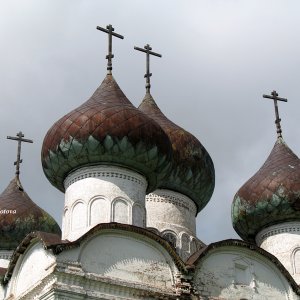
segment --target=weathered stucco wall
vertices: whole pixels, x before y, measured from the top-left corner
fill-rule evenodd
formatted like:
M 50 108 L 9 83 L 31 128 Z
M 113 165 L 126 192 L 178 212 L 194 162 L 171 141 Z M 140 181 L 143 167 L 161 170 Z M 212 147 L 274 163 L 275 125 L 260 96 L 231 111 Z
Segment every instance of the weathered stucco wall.
M 264 229 L 257 235 L 256 239 L 257 245 L 276 256 L 289 272 L 293 277 L 298 284 L 300 284 L 300 222 L 287 222 L 280 224 L 271 226 Z
M 185 260 L 198 249 L 199 242 L 196 236 L 196 206 L 190 198 L 180 193 L 164 189 L 158 189 L 146 196 L 147 227 L 156 229 L 168 240 L 176 247 L 178 254 Z
M 299 299 L 292 290 L 288 282 L 275 265 L 271 263 L 268 259 L 256 252 L 242 248 L 225 246 L 212 250 L 197 263 L 194 278 L 194 282 L 195 288 L 200 295 L 208 297 L 215 297 L 219 299 L 229 299 L 233 300 L 248 299 L 265 300 L 274 299 L 278 300 L 295 299 Z
M 42 280 L 44 278 L 53 271 L 51 267 L 55 264 L 55 256 L 48 251 L 44 250 L 42 243 L 38 242 L 28 248 L 24 254 L 19 259 L 15 268 L 11 279 L 7 288 L 7 294 L 6 298 L 12 295 L 16 298 L 28 291 L 39 284 Z
M 168 290 L 172 290 L 174 283 L 174 276 L 178 271 L 171 257 L 165 249 L 157 243 L 145 237 L 132 233 L 124 235 L 124 232 L 108 231 L 100 233 L 92 237 L 79 248 L 64 251 L 58 257 L 58 262 L 66 263 L 71 262 L 78 262 L 81 267 L 83 272 L 87 274 L 91 274 L 103 278 L 112 278 L 117 281 L 152 286 L 156 289 Z

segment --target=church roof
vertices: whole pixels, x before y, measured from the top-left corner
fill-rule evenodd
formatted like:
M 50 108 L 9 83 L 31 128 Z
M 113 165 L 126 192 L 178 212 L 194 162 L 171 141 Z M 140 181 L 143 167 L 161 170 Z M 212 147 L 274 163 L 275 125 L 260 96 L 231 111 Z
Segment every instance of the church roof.
M 199 140 L 191 134 L 168 119 L 160 110 L 150 93 L 148 91 L 139 107 L 139 109 L 149 116 L 160 125 L 169 138 L 172 145 L 173 153 L 172 167 L 171 171 L 164 181 L 160 183 L 159 187 L 177 191 L 191 198 L 197 205 L 198 212 L 207 204 L 214 190 L 215 179 L 214 166 L 211 157 Z
M 61 233 L 60 227 L 50 215 L 33 202 L 24 190 L 19 180 L 17 175 L 9 184 L 0 196 L 0 212 L 1 216 L 0 221 L 0 250 L 14 250 L 27 234 L 33 231 L 38 230 L 55 233 L 60 235 Z
M 300 161 L 280 136 L 276 142 L 269 156 L 263 165 L 256 174 L 249 179 L 239 190 L 234 198 L 232 206 L 232 219 L 233 225 L 238 234 L 244 239 L 250 241 L 254 241 L 257 233 L 265 227 L 283 222 L 289 221 L 300 220 Z
M 148 181 L 148 192 L 154 190 L 158 183 L 166 174 L 170 164 L 171 146 L 167 137 L 159 125 L 131 104 L 118 85 L 112 75 L 107 75 L 100 86 L 86 102 L 63 117 L 53 125 L 45 136 L 42 149 L 42 162 L 44 172 L 51 183 L 60 190 L 64 191 L 63 181 L 69 173 L 78 168 L 89 165 L 106 164 L 122 166 L 136 171 L 144 175 Z

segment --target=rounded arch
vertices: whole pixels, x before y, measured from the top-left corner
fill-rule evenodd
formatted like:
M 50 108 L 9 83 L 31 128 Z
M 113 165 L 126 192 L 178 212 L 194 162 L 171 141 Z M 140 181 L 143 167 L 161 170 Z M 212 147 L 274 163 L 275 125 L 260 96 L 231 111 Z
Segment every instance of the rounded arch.
M 170 245 L 171 245 L 176 249 L 178 242 L 178 237 L 176 233 L 174 231 L 170 230 L 166 230 L 161 233 L 163 234 L 161 234 L 164 239 L 168 241 Z
M 114 222 L 126 224 L 129 224 L 129 220 L 131 220 L 132 216 L 131 217 L 132 206 L 132 202 L 127 199 L 119 197 L 117 197 L 112 201 L 111 206 L 112 215 L 111 216 L 111 221 Z
M 190 252 L 190 236 L 189 234 L 185 232 L 181 232 L 179 236 L 180 238 L 180 247 L 182 251 Z
M 291 257 L 291 262 L 292 270 L 293 274 L 300 274 L 300 245 L 298 245 L 292 250 Z
M 67 235 L 69 233 L 70 229 L 70 209 L 67 207 L 65 207 L 64 210 L 63 225 L 63 229 L 64 235 Z
M 92 226 L 96 225 L 100 223 L 106 223 L 110 222 L 111 216 L 110 202 L 107 198 L 101 195 L 98 195 L 91 198 L 88 203 L 88 226 Z
M 87 226 L 87 206 L 84 202 L 83 200 L 79 199 L 73 203 L 71 210 L 71 230 L 77 230 L 83 228 Z

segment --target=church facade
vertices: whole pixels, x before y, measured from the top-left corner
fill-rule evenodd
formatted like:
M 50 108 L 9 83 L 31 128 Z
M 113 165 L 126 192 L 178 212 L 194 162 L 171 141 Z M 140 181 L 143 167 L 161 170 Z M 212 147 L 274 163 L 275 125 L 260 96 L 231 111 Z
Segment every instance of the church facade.
M 107 74 L 101 84 L 89 99 L 53 124 L 45 136 L 41 152 L 43 170 L 50 183 L 65 194 L 62 231 L 52 217 L 36 205 L 24 191 L 19 176 L 20 150 L 16 163 L 16 176 L 0 196 L 0 209 L 3 213 L 0 222 L 0 299 L 6 300 L 131 299 L 229 299 L 237 300 L 300 299 L 300 160 L 287 145 L 282 137 L 277 101 L 286 101 L 275 92 L 266 97 L 274 100 L 276 115 L 277 137 L 273 150 L 260 170 L 242 186 L 233 199 L 232 208 L 232 224 L 242 239 L 221 240 L 206 246 L 196 235 L 196 216 L 210 200 L 215 184 L 215 172 L 213 162 L 209 154 L 197 138 L 168 119 L 159 108 L 151 94 L 149 59 L 150 55 L 159 56 L 149 45 L 135 49 L 146 53 L 147 63 L 146 76 L 146 94 L 139 107 L 134 107 L 119 87 L 112 74 L 112 37 L 124 38 L 110 25 L 105 28 L 96 27 L 109 35 L 109 46 Z M 21 142 L 28 142 L 20 131 L 16 139 L 21 150 Z

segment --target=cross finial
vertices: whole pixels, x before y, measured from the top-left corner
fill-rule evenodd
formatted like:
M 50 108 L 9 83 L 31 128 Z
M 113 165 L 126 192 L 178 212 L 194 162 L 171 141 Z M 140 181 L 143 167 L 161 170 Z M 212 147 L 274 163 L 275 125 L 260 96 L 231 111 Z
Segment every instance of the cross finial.
M 21 143 L 24 142 L 33 143 L 33 141 L 28 139 L 23 139 L 24 135 L 21 131 L 15 135 L 18 137 L 15 137 L 7 136 L 7 139 L 15 140 L 18 141 L 17 159 L 14 163 L 14 164 L 16 167 L 16 174 L 17 178 L 19 178 L 20 170 L 20 163 L 22 163 L 21 154 Z
M 107 69 L 107 74 L 110 75 L 112 74 L 112 59 L 114 56 L 112 53 L 112 36 L 119 37 L 117 38 L 123 39 L 125 38 L 121 35 L 114 32 L 113 33 L 114 29 L 111 24 L 110 24 L 106 26 L 106 29 L 98 26 L 95 28 L 97 29 L 104 32 L 108 34 L 108 55 L 106 55 L 106 59 L 108 60 Z
M 162 57 L 162 55 L 151 51 L 152 49 L 149 44 L 148 44 L 144 46 L 144 49 L 135 46 L 134 49 L 142 52 L 146 53 L 146 73 L 144 76 L 146 79 L 146 91 L 149 92 L 150 92 L 150 88 L 151 86 L 150 82 L 150 78 L 152 75 L 152 73 L 150 73 L 150 54 L 158 57 Z
M 281 125 L 280 126 L 281 119 L 279 118 L 279 114 L 277 101 L 280 101 L 287 102 L 287 99 L 279 97 L 278 98 L 278 94 L 275 90 L 270 94 L 272 95 L 263 95 L 263 98 L 268 98 L 274 100 L 275 112 L 276 119 L 275 122 L 277 130 L 277 136 L 278 138 L 282 138 L 282 134 Z

